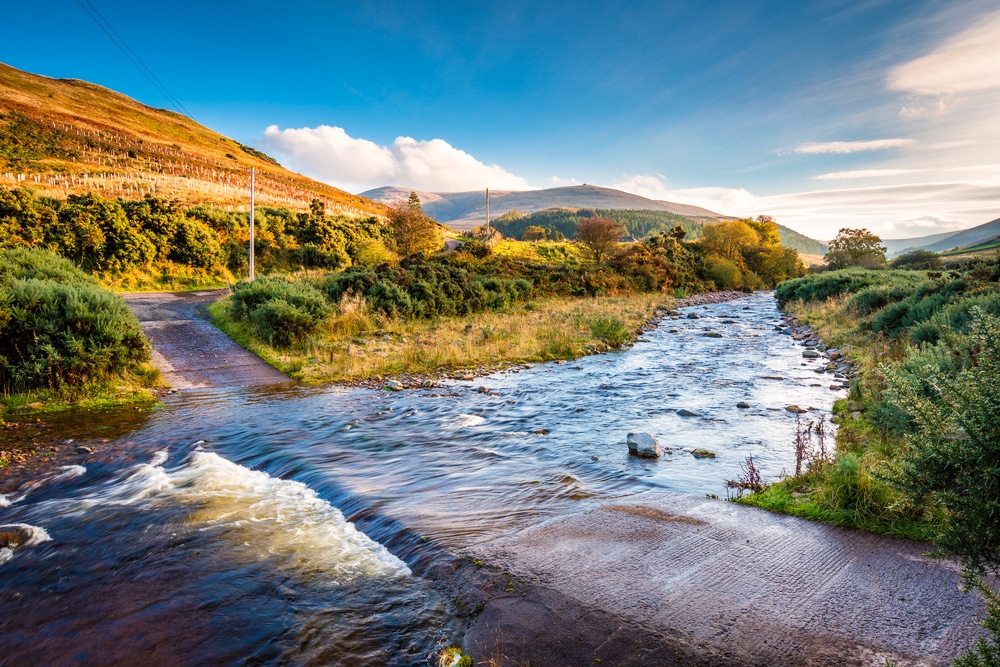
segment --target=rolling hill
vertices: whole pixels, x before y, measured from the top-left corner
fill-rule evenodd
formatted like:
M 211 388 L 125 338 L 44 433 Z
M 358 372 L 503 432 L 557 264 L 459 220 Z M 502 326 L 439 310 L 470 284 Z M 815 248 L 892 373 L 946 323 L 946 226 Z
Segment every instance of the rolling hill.
M 54 79 L 24 72 L 0 63 L 0 187 L 29 186 L 41 193 L 59 198 L 91 191 L 103 196 L 136 199 L 148 193 L 193 204 L 205 202 L 223 206 L 245 205 L 249 184 L 249 168 L 255 167 L 257 201 L 264 205 L 306 209 L 313 198 L 323 200 L 328 211 L 360 216 L 384 213 L 385 206 L 289 171 L 267 155 L 213 131 L 180 114 L 147 106 L 126 96 L 87 82 L 71 79 Z
M 614 211 L 638 214 L 645 218 L 662 218 L 659 224 L 645 225 L 640 229 L 629 229 L 638 236 L 645 236 L 651 231 L 667 231 L 674 225 L 683 224 L 693 239 L 700 236 L 701 226 L 709 222 L 735 219 L 695 206 L 651 199 L 609 188 L 587 185 L 527 191 L 490 191 L 490 216 L 493 220 L 515 209 L 525 216 L 524 224 L 512 226 L 511 230 L 517 237 L 526 225 L 540 224 L 546 227 L 553 215 Z M 452 193 L 437 193 L 415 191 L 420 198 L 423 209 L 437 220 L 459 230 L 469 230 L 486 222 L 486 204 L 484 191 Z M 779 224 L 782 243 L 803 253 L 822 255 L 827 251 L 826 245 Z M 407 199 L 411 190 L 392 185 L 363 192 L 362 196 L 387 204 Z
M 965 230 L 921 237 L 902 239 L 886 239 L 881 242 L 887 249 L 887 254 L 891 257 L 913 250 L 921 249 L 933 252 L 941 252 L 958 248 L 966 248 L 978 245 L 1000 236 L 1000 218 Z
M 733 219 L 699 207 L 651 199 L 613 189 L 589 185 L 583 185 L 524 191 L 490 191 L 490 217 L 494 218 L 515 209 L 525 214 L 556 208 L 570 208 L 666 211 L 704 222 L 708 221 Z M 418 191 L 424 210 L 438 220 L 460 230 L 467 230 L 484 224 L 486 220 L 486 203 L 484 190 L 468 192 L 448 193 L 433 193 Z M 411 190 L 393 186 L 388 186 L 363 192 L 361 196 L 387 204 L 407 198 Z

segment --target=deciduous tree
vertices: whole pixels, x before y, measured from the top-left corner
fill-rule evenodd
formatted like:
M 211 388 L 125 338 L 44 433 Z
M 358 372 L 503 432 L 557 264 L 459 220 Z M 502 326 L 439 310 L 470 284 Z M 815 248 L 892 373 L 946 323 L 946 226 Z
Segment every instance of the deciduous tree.
M 886 262 L 886 248 L 881 245 L 881 238 L 865 229 L 857 229 L 841 228 L 836 237 L 830 244 L 824 259 L 831 269 L 839 269 L 854 266 L 860 266 L 866 268 L 877 268 L 883 266 Z
M 415 254 L 429 254 L 442 248 L 443 242 L 441 231 L 435 222 L 423 214 L 419 207 L 414 207 L 409 200 L 397 203 L 390 208 L 388 214 L 388 224 L 391 235 L 391 243 L 395 251 L 402 256 L 407 256 Z
M 578 224 L 575 239 L 587 247 L 594 256 L 595 262 L 600 263 L 603 257 L 618 243 L 625 231 L 623 225 L 609 218 L 596 216 L 582 219 Z

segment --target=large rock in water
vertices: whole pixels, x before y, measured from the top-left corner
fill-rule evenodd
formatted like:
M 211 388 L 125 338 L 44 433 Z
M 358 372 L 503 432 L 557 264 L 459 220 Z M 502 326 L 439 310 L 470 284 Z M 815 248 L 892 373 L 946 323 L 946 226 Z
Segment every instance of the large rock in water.
M 635 456 L 647 458 L 658 458 L 662 452 L 660 445 L 657 439 L 648 433 L 642 432 L 636 432 L 627 434 L 627 442 L 630 454 Z

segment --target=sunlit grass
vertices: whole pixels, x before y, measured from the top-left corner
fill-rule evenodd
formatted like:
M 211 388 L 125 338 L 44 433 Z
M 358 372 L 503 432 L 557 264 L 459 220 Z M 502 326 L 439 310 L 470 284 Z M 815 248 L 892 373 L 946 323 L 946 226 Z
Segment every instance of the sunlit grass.
M 608 348 L 608 343 L 601 338 L 603 328 L 592 326 L 595 321 L 620 320 L 625 330 L 633 335 L 655 315 L 656 307 L 669 301 L 665 295 L 644 294 L 570 299 L 547 299 L 519 306 L 507 312 L 423 320 L 388 319 L 371 313 L 362 299 L 355 297 L 344 300 L 320 332 L 298 349 L 277 350 L 255 337 L 248 325 L 229 318 L 225 300 L 210 308 L 215 322 L 236 340 L 277 368 L 304 382 L 347 382 L 406 373 L 428 374 L 451 370 L 501 367 L 522 363 L 574 358 Z

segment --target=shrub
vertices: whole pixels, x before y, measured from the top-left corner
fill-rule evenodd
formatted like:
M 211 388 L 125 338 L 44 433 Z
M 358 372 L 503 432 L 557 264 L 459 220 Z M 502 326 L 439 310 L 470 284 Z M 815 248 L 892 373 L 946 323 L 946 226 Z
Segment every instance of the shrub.
M 319 290 L 306 282 L 292 282 L 279 278 L 266 277 L 237 285 L 232 296 L 231 311 L 234 317 L 253 324 L 260 336 L 276 347 L 286 347 L 303 341 L 321 325 L 330 314 L 331 308 Z
M 714 282 L 717 289 L 726 290 L 736 289 L 742 287 L 743 283 L 743 278 L 741 269 L 731 260 L 715 256 L 711 256 L 706 259 L 707 275 Z
M 126 373 L 149 358 L 149 348 L 138 321 L 120 297 L 97 286 L 91 277 L 72 267 L 67 261 L 41 250 L 0 250 L 0 284 L 4 285 L 0 298 L 0 385 L 6 393 L 38 388 L 59 388 L 101 381 Z
M 623 346 L 631 340 L 631 335 L 623 320 L 617 317 L 610 316 L 592 319 L 589 324 L 593 335 L 601 340 L 611 347 L 615 348 L 619 348 Z

